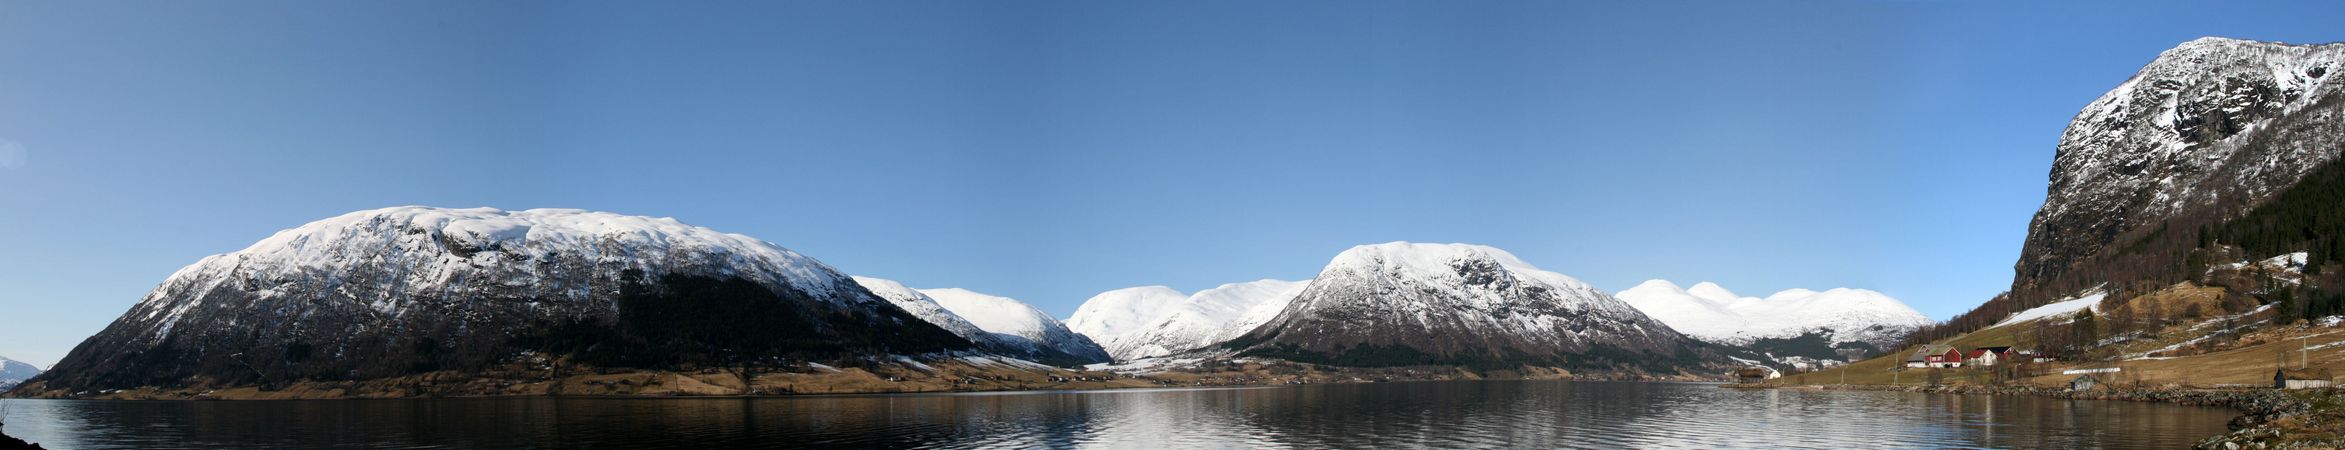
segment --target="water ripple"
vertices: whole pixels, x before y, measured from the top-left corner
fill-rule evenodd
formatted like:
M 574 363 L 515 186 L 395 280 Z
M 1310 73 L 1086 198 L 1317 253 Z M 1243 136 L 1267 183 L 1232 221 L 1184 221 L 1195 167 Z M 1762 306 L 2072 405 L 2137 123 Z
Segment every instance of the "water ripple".
M 1050 448 L 1660 448 L 1986 448 L 2179 447 L 2224 430 L 2228 410 L 2147 403 L 2076 401 L 2029 397 L 1963 396 L 1890 392 L 1739 391 L 1698 384 L 1523 381 L 1482 381 L 1324 385 L 1271 388 L 840 396 L 754 399 L 553 399 L 545 398 L 257 402 L 127 402 L 7 400 L 6 432 L 56 449 L 190 447 L 285 448 L 688 448 L 735 447 Z

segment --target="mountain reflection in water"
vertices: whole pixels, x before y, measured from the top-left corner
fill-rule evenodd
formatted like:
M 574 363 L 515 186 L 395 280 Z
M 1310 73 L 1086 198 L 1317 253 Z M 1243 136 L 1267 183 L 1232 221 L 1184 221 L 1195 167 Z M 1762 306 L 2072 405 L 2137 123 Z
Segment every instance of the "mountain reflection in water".
M 7 400 L 6 433 L 56 449 L 190 447 L 281 448 L 478 448 L 482 447 L 647 448 L 866 446 L 901 448 L 1160 448 L 1560 447 L 1707 448 L 1734 447 L 1881 448 L 2008 447 L 2035 448 L 2176 448 L 2224 431 L 2230 410 L 2149 403 L 1885 392 L 1743 391 L 1701 384 L 1537 381 L 1462 381 L 1246 388 L 754 398 L 508 398 L 314 401 L 169 402 Z

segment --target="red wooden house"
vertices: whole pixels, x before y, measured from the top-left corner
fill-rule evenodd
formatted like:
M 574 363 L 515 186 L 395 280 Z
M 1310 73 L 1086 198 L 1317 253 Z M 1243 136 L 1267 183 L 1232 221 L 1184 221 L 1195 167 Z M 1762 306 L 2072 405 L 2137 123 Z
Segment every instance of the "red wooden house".
M 1928 367 L 1943 368 L 1947 368 L 1960 367 L 1964 364 L 1965 356 L 1963 352 L 1957 349 L 1951 348 L 1947 348 L 1942 352 L 1925 355 L 1924 360 Z

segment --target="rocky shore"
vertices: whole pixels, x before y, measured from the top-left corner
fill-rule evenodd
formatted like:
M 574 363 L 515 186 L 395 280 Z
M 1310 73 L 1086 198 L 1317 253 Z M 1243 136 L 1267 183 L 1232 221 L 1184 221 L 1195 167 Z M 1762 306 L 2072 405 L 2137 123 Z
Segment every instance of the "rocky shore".
M 1734 388 L 1890 391 L 1976 395 L 2029 395 L 2064 399 L 2157 402 L 2185 405 L 2223 407 L 2239 410 L 2242 414 L 2228 423 L 2231 432 L 2202 440 L 2195 447 L 2201 449 L 2324 449 L 2345 448 L 2345 390 L 2323 389 L 2286 391 L 2264 388 L 2106 388 L 2076 391 L 2049 387 L 1968 385 L 1930 386 L 1836 385 L 1777 386 L 1727 385 Z

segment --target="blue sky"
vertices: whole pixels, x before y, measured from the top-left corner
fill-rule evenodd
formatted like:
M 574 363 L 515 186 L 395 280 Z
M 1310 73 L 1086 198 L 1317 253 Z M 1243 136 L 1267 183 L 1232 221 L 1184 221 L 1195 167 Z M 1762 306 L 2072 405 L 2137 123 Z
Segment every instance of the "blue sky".
M 695 2 L 687 5 L 574 2 L 0 2 L 0 355 L 47 365 L 116 317 L 171 272 L 206 255 L 235 251 L 280 229 L 354 210 L 400 205 L 582 208 L 658 216 L 770 240 L 854 273 L 1017 297 L 1062 317 L 1096 291 L 1157 283 L 1188 291 L 1259 278 L 1304 279 L 1349 245 L 1400 240 L 1489 244 L 1612 291 L 1652 278 L 1719 282 L 1743 294 L 1845 286 L 1882 290 L 1941 320 L 2005 289 L 2029 218 L 2042 199 L 2056 135 L 2077 110 L 2173 44 L 2208 35 L 2297 42 L 2345 41 L 2345 4 L 2074 2 L 1467 2 Z

